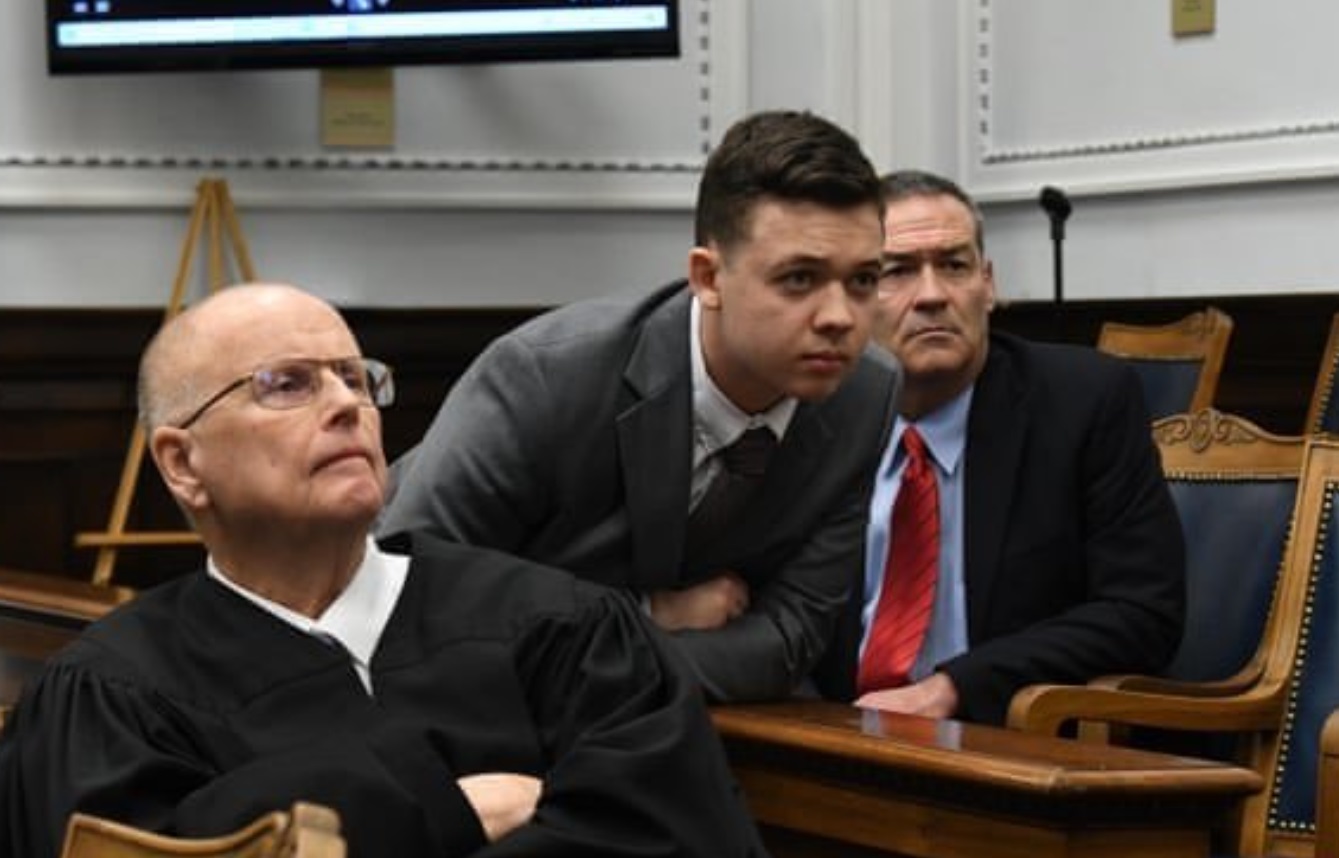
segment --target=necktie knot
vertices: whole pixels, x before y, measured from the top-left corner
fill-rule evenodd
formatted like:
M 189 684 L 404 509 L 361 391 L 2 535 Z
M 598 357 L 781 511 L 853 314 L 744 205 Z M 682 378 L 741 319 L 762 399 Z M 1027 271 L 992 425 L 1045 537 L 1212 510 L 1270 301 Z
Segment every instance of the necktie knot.
M 737 440 L 717 451 L 721 467 L 690 514 L 687 536 L 690 556 L 706 546 L 712 546 L 739 520 L 761 484 L 771 456 L 777 445 L 777 439 L 770 429 L 764 426 L 747 430 Z
M 926 462 L 928 452 L 924 440 L 915 427 L 909 427 L 904 430 L 901 441 L 907 456 L 909 466 L 916 464 L 922 464 Z
M 777 445 L 777 440 L 771 429 L 765 426 L 748 429 L 735 441 L 720 451 L 723 466 L 729 473 L 739 476 L 754 479 L 761 477 L 765 472 L 771 456 Z

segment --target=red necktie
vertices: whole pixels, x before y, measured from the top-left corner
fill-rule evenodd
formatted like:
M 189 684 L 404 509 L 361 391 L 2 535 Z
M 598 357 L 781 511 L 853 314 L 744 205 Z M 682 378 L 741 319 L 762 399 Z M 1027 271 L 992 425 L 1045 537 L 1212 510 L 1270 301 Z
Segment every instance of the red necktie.
M 860 667 L 857 686 L 859 693 L 905 685 L 930 622 L 938 573 L 939 519 L 937 482 L 922 439 L 915 428 L 908 427 L 903 434 L 902 443 L 907 459 L 891 518 L 891 542 L 884 571 L 883 585 Z

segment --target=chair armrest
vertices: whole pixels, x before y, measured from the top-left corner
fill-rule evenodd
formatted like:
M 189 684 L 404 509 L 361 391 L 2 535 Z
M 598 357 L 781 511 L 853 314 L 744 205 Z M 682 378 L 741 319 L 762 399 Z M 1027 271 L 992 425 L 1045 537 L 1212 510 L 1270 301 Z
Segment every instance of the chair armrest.
M 1203 698 L 1226 697 L 1244 694 L 1259 681 L 1262 671 L 1253 664 L 1229 678 L 1211 681 L 1186 681 L 1141 674 L 1113 675 L 1096 678 L 1088 683 L 1088 687 L 1149 694 Z
M 1256 689 L 1233 697 L 1211 697 L 1134 692 L 1093 686 L 1033 685 L 1021 689 L 1011 701 L 1007 722 L 1009 727 L 1026 732 L 1058 735 L 1062 727 L 1069 722 L 1096 722 L 1117 725 L 1151 727 L 1199 732 L 1247 731 L 1274 728 L 1282 719 L 1285 700 L 1282 688 L 1267 690 Z

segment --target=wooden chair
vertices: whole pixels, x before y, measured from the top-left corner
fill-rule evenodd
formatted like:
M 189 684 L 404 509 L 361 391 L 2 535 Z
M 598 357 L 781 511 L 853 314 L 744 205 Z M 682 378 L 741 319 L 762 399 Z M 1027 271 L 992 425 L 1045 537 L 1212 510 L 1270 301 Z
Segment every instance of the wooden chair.
M 1339 399 L 1335 395 L 1335 386 L 1336 376 L 1339 372 L 1339 312 L 1332 317 L 1328 338 L 1321 358 L 1313 388 L 1305 428 L 1308 433 L 1322 433 L 1339 434 Z
M 1263 665 L 1251 662 L 1263 635 L 1288 536 L 1305 449 L 1305 437 L 1272 435 L 1245 419 L 1207 408 L 1190 415 L 1175 415 L 1155 422 L 1153 432 L 1165 476 L 1186 536 L 1188 604 L 1186 631 L 1179 649 L 1164 674 L 1180 681 L 1210 681 L 1238 675 L 1241 681 L 1254 681 Z M 1236 570 L 1230 587 L 1224 587 L 1224 568 Z
M 1156 419 L 1174 414 L 1193 412 L 1212 406 L 1233 326 L 1231 318 L 1212 306 L 1170 324 L 1159 326 L 1146 326 L 1107 322 L 1100 328 L 1097 349 L 1129 360 L 1141 378 L 1151 418 Z
M 1339 704 L 1339 523 L 1332 521 L 1339 484 L 1339 439 L 1309 439 L 1283 564 L 1259 648 L 1244 668 L 1223 681 L 1181 682 L 1166 678 L 1121 678 L 1085 687 L 1037 686 L 1022 690 L 1011 705 L 1009 725 L 1031 732 L 1053 733 L 1071 721 L 1144 726 L 1191 732 L 1229 733 L 1239 738 L 1239 761 L 1266 777 L 1266 791 L 1243 802 L 1239 821 L 1228 834 L 1228 847 L 1241 856 L 1314 854 L 1318 782 L 1323 772 L 1337 768 L 1331 757 L 1321 766 L 1322 723 Z M 1339 748 L 1339 736 L 1332 735 L 1330 748 Z M 1225 592 L 1238 585 L 1229 581 L 1219 588 Z
M 61 858 L 172 858 L 176 856 L 197 856 L 201 858 L 343 858 L 346 852 L 337 814 L 327 807 L 299 802 L 289 811 L 274 811 L 233 833 L 213 838 L 178 838 L 151 833 L 135 827 L 80 813 L 73 814 L 69 823 Z
M 1276 436 L 1241 418 L 1208 408 L 1195 414 L 1170 416 L 1154 423 L 1153 432 L 1165 476 L 1186 536 L 1187 612 L 1185 632 L 1179 649 L 1160 677 L 1130 676 L 1103 677 L 1088 688 L 1156 690 L 1186 682 L 1213 682 L 1224 693 L 1253 685 L 1265 670 L 1259 656 L 1289 534 L 1306 444 L 1304 436 Z M 1106 740 L 1105 723 L 1079 725 L 1084 737 Z M 1038 715 L 1019 702 L 1020 718 L 1032 720 Z M 1223 586 L 1226 568 L 1234 570 L 1230 587 Z
M 1258 681 L 1265 667 L 1259 656 L 1290 527 L 1305 448 L 1305 437 L 1272 435 L 1242 418 L 1209 409 L 1190 415 L 1175 415 L 1155 422 L 1153 430 L 1164 472 L 1186 536 L 1187 612 L 1183 642 L 1160 677 L 1117 676 L 1098 679 L 1088 687 L 1157 692 L 1184 682 L 1215 683 L 1222 693 L 1247 688 Z M 1207 735 L 1159 744 L 1145 733 L 1140 741 L 1163 750 L 1234 760 L 1245 754 L 1233 736 Z M 1112 725 L 1105 721 L 1079 722 L 1080 737 L 1110 742 Z M 1276 715 L 1281 713 L 1283 689 L 1280 685 L 1272 699 Z M 1224 586 L 1224 569 L 1233 569 L 1232 586 Z M 1038 717 L 1039 710 L 1016 716 L 1029 722 Z

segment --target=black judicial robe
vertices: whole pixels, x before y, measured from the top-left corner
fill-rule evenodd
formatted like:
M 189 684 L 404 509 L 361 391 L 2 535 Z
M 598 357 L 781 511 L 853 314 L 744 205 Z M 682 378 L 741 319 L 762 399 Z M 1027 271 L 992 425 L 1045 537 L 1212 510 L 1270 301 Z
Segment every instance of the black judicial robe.
M 205 836 L 226 832 L 301 798 L 337 808 L 352 858 L 543 855 L 736 856 L 764 854 L 690 673 L 647 623 L 628 596 L 483 549 L 420 541 L 402 593 L 371 662 L 374 696 L 368 697 L 345 653 L 291 627 L 199 572 L 149 591 L 97 623 L 53 660 L 24 694 L 0 741 L 0 856 L 26 858 L 57 856 L 67 817 L 77 809 L 172 835 Z M 543 779 L 543 794 L 533 821 L 491 846 L 455 779 L 492 770 L 525 773 Z

